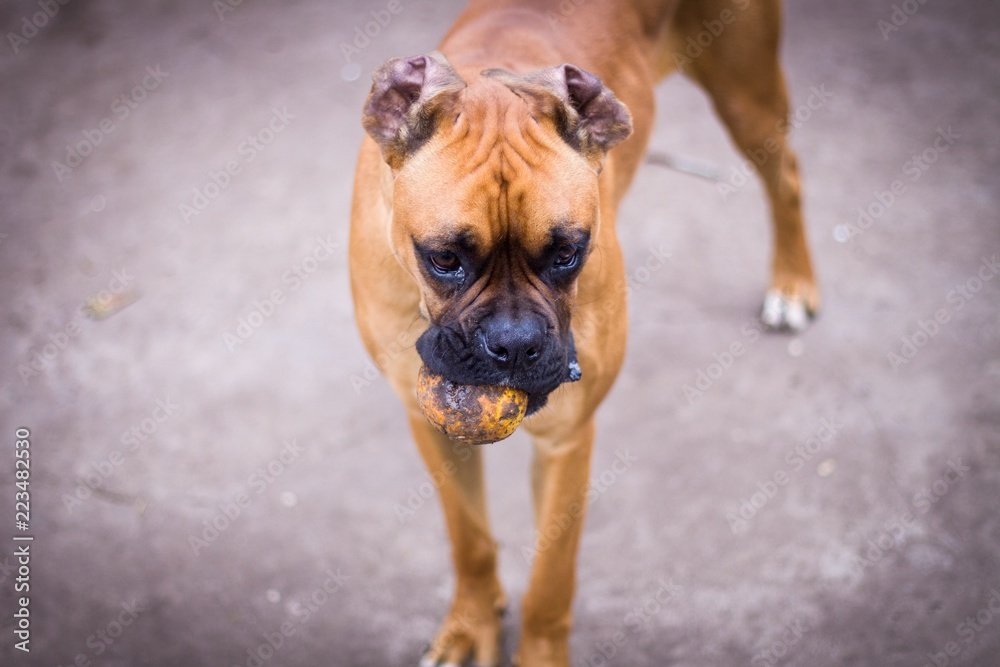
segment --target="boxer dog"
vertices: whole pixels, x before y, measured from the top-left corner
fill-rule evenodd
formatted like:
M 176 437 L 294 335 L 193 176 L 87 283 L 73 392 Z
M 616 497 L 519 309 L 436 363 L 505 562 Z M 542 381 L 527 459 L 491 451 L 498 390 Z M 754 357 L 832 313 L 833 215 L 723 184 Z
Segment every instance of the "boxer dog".
M 800 189 L 795 157 L 786 142 L 788 100 L 778 56 L 780 9 L 778 0 L 472 0 L 434 53 L 390 59 L 376 71 L 361 121 L 366 132 L 357 165 L 350 240 L 351 281 L 357 322 L 365 345 L 405 405 L 418 450 L 437 483 L 451 545 L 457 584 L 451 606 L 420 665 L 498 665 L 504 595 L 497 574 L 497 548 L 487 520 L 480 449 L 452 442 L 426 422 L 416 403 L 415 385 L 420 365 L 457 383 L 516 386 L 530 395 L 524 427 L 533 439 L 532 487 L 537 534 L 546 540 L 537 547 L 522 608 L 521 631 L 515 662 L 523 667 L 567 667 L 576 556 L 586 505 L 595 413 L 622 365 L 626 338 L 625 273 L 615 229 L 617 209 L 643 157 L 654 120 L 654 84 L 678 69 L 704 87 L 741 153 L 769 156 L 758 166 L 773 212 L 774 250 L 771 280 L 761 317 L 770 327 L 800 329 L 820 305 L 800 211 Z

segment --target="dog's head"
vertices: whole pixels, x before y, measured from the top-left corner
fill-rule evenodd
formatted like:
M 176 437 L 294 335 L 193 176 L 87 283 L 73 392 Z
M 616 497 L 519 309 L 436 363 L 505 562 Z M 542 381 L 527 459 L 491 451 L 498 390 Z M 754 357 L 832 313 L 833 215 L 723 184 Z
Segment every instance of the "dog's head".
M 460 384 L 513 386 L 529 393 L 529 413 L 539 409 L 556 386 L 580 378 L 570 325 L 575 305 L 577 280 L 596 240 L 599 222 L 598 176 L 608 150 L 631 133 L 630 113 L 597 77 L 569 64 L 521 75 L 501 70 L 486 70 L 469 83 L 461 79 L 440 53 L 389 60 L 373 76 L 374 84 L 364 109 L 363 126 L 378 144 L 394 178 L 392 224 L 388 231 L 395 254 L 420 287 L 422 313 L 430 323 L 416 348 L 429 370 Z

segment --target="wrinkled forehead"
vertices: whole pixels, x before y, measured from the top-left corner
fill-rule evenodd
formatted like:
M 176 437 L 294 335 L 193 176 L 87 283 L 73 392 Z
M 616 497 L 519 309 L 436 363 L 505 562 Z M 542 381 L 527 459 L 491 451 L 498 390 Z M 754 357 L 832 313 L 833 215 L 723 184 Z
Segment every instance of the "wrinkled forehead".
M 584 159 L 560 138 L 553 128 L 533 119 L 522 101 L 510 92 L 487 100 L 467 99 L 454 123 L 444 123 L 432 139 L 400 170 L 395 183 L 395 216 L 416 239 L 427 240 L 464 237 L 480 247 L 490 247 L 513 236 L 531 251 L 550 245 L 554 228 L 592 233 L 597 221 L 598 199 L 597 176 Z

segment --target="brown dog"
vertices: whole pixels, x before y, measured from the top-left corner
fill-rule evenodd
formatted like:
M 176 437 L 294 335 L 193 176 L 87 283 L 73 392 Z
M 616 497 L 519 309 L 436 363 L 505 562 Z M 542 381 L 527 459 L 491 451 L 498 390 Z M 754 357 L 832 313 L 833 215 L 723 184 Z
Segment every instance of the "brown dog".
M 413 435 L 440 491 L 458 583 L 452 607 L 422 664 L 497 664 L 504 597 L 496 571 L 497 550 L 487 520 L 479 450 L 449 441 L 424 421 L 413 392 L 420 365 L 461 384 L 516 386 L 529 394 L 529 418 L 523 422 L 535 445 L 532 481 L 536 528 L 548 541 L 536 553 L 525 598 L 517 663 L 525 667 L 567 665 L 576 554 L 586 503 L 595 411 L 620 370 L 626 337 L 624 268 L 615 230 L 616 210 L 640 162 L 652 128 L 654 83 L 679 68 L 703 86 L 742 153 L 770 155 L 759 168 L 772 207 L 775 245 L 772 282 L 764 306 L 764 321 L 775 328 L 800 328 L 819 305 L 801 218 L 796 160 L 783 135 L 788 103 L 777 51 L 781 17 L 777 0 L 550 0 L 472 0 L 434 54 L 390 60 L 376 72 L 362 121 L 368 133 L 359 156 L 353 201 L 350 258 L 357 321 L 366 346 L 407 407 Z

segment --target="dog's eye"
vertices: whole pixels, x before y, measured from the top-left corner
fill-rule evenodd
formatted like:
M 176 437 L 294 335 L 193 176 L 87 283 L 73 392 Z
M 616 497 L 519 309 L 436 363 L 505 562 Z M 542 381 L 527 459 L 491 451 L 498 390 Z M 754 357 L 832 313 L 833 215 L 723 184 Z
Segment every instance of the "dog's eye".
M 579 253 L 579 249 L 576 245 L 570 244 L 564 244 L 557 250 L 554 262 L 554 267 L 565 268 L 572 267 L 577 261 Z
M 434 269 L 441 274 L 452 274 L 461 269 L 461 263 L 457 255 L 449 251 L 444 251 L 429 255 L 428 260 Z

